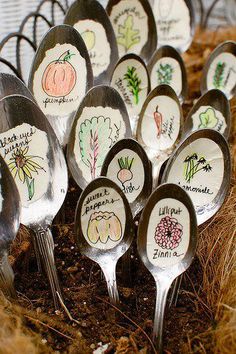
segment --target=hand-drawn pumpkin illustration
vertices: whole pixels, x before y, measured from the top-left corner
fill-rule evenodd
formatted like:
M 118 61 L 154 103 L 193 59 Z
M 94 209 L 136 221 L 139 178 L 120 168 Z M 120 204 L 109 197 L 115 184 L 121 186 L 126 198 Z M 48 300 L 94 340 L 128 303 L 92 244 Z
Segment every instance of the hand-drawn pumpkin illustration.
M 64 53 L 56 60 L 51 62 L 46 68 L 43 75 L 42 80 L 42 87 L 44 91 L 48 96 L 59 97 L 64 97 L 68 95 L 73 89 L 76 83 L 76 71 L 72 65 L 69 61 L 74 54 L 71 54 L 69 50 Z
M 101 212 L 94 212 L 90 217 L 87 230 L 87 236 L 90 242 L 95 244 L 99 241 L 102 243 L 106 244 L 107 243 L 109 239 L 115 242 L 119 241 L 121 239 L 122 235 L 122 228 L 121 223 L 118 217 L 112 212 L 105 212 L 99 211 Z
M 95 38 L 96 40 L 95 34 L 94 32 L 90 30 L 87 30 L 83 32 L 82 31 L 81 35 L 84 41 L 88 51 L 92 50 L 94 48 L 95 44 Z

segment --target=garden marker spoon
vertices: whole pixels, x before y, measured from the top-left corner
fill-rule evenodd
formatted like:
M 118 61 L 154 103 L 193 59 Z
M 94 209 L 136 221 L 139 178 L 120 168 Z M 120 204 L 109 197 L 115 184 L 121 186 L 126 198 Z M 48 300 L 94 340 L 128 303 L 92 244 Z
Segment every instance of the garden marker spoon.
M 147 68 L 149 73 L 151 84 L 151 88 L 152 90 L 157 86 L 161 84 L 168 84 L 173 88 L 181 103 L 183 103 L 187 95 L 188 89 L 186 68 L 183 60 L 181 56 L 177 50 L 170 46 L 166 45 L 161 47 L 154 53 L 152 57 L 148 63 Z
M 193 260 L 195 254 L 197 243 L 197 222 L 194 207 L 190 198 L 186 192 L 180 187 L 174 184 L 164 184 L 157 188 L 150 197 L 142 213 L 138 229 L 138 252 L 143 263 L 153 276 L 155 280 L 157 289 L 155 315 L 153 333 L 153 339 L 157 344 L 158 353 L 162 353 L 162 342 L 164 314 L 167 296 L 170 287 L 175 278 L 187 270 Z
M 194 36 L 195 30 L 195 21 L 194 10 L 193 5 L 191 0 L 154 0 L 153 11 L 156 22 L 158 35 L 158 45 L 161 46 L 165 45 L 169 45 L 177 49 L 181 53 L 185 52 L 191 44 Z
M 107 283 L 108 291 L 111 303 L 117 306 L 119 303 L 119 297 L 116 280 L 116 264 L 120 257 L 124 255 L 131 245 L 134 235 L 134 225 L 131 210 L 128 202 L 125 196 L 117 184 L 105 177 L 99 177 L 91 182 L 82 193 L 77 205 L 75 221 L 76 233 L 76 241 L 81 253 L 99 264 L 104 274 Z
M 33 96 L 29 90 L 25 85 L 19 78 L 14 75 L 9 74 L 5 73 L 0 73 L 0 99 L 4 98 L 6 96 L 17 94 L 23 95 L 24 96 L 30 99 L 35 102 L 35 100 Z
M 143 60 L 138 56 L 134 54 L 127 54 L 119 60 L 113 72 L 110 84 L 113 87 L 119 92 L 124 101 L 129 114 L 131 125 L 133 135 L 135 136 L 138 117 L 141 111 L 144 102 L 150 90 L 150 81 L 148 72 L 145 64 Z
M 128 114 L 124 103 L 118 92 L 110 86 L 96 86 L 89 91 L 84 98 L 76 114 L 73 126 L 71 132 L 67 150 L 67 160 L 70 171 L 74 179 L 80 188 L 84 189 L 88 183 L 100 175 L 101 169 L 106 155 L 112 146 L 119 140 L 131 136 L 131 132 Z
M 157 183 L 161 166 L 172 152 L 181 136 L 181 130 L 183 119 L 182 109 L 175 91 L 168 85 L 162 85 L 158 86 L 149 94 L 144 103 L 139 117 L 137 131 L 137 140 L 144 148 L 153 165 L 153 171 L 154 187 Z
M 115 34 L 107 13 L 101 4 L 95 0 L 76 0 L 70 7 L 63 22 L 74 27 L 81 35 L 86 45 L 90 58 L 93 71 L 94 80 L 94 84 L 109 84 L 110 77 L 118 60 L 118 49 Z
M 51 126 L 39 107 L 35 105 L 32 101 L 23 96 L 17 95 L 14 95 L 3 98 L 0 102 L 0 153 L 7 164 L 13 176 L 18 188 L 22 204 L 21 223 L 27 226 L 35 232 L 32 233 L 35 249 L 48 277 L 56 309 L 58 306 L 58 301 L 56 292 L 60 293 L 60 289 L 55 264 L 53 251 L 54 247 L 53 238 L 50 229 L 52 221 L 59 210 L 64 200 L 67 191 L 68 183 L 67 168 L 63 152 Z
M 117 184 L 123 191 L 127 198 L 131 208 L 133 219 L 142 210 L 148 198 L 152 191 L 152 166 L 147 156 L 145 151 L 137 141 L 127 138 L 119 141 L 112 147 L 105 158 L 101 172 L 101 175 L 106 176 Z
M 21 209 L 20 200 L 20 196 L 13 178 L 6 164 L 0 155 L 0 288 L 7 296 L 14 297 L 16 296 L 15 292 L 14 283 L 14 274 L 8 259 L 8 254 L 10 246 L 16 235 L 19 228 L 20 222 L 20 213 Z M 2 141 L 0 138 L 0 142 L 2 145 Z
M 207 129 L 205 128 L 213 129 L 221 133 L 226 139 L 229 137 L 231 124 L 231 116 L 230 105 L 228 100 L 224 93 L 220 90 L 216 89 L 213 89 L 208 91 L 198 100 L 189 113 L 184 123 L 183 132 L 185 136 L 196 130 L 201 129 Z
M 74 115 L 82 99 L 88 90 L 93 84 L 93 80 L 92 69 L 87 49 L 79 33 L 73 27 L 66 25 L 61 25 L 53 27 L 49 30 L 42 40 L 35 55 L 31 70 L 29 81 L 29 89 L 33 94 L 39 106 L 48 119 L 54 130 L 62 146 L 66 146 L 73 121 Z
M 229 190 L 231 175 L 231 161 L 229 147 L 224 137 L 219 133 L 211 129 L 203 129 L 194 132 L 190 135 L 179 145 L 170 158 L 164 171 L 162 179 L 162 183 L 174 183 L 181 186 L 187 191 L 193 202 L 196 211 L 198 226 L 207 221 L 218 212 L 225 200 Z M 178 284 L 176 281 L 172 296 L 171 302 L 177 303 L 178 289 L 181 283 L 181 278 Z
M 148 0 L 109 0 L 106 10 L 113 26 L 116 37 L 120 57 L 131 52 L 138 55 L 147 63 L 156 49 L 157 43 L 157 34 L 155 22 L 151 7 Z
M 226 41 L 218 46 L 212 53 L 208 59 L 204 67 L 201 82 L 201 90 L 202 94 L 211 89 L 218 89 L 224 92 L 228 99 L 231 99 L 236 93 L 236 42 L 232 41 Z

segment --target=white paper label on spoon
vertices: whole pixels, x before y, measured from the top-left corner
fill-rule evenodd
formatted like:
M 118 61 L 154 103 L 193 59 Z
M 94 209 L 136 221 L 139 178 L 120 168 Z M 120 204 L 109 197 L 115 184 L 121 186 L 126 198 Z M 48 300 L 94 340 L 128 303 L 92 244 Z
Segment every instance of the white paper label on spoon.
M 190 196 L 195 207 L 200 207 L 211 203 L 215 198 L 219 191 L 223 181 L 224 171 L 224 165 L 223 154 L 219 146 L 212 140 L 205 138 L 199 138 L 191 143 L 182 150 L 178 156 L 177 155 L 168 175 L 167 182 L 170 183 L 174 183 L 180 185 Z
M 112 188 L 102 187 L 96 189 L 86 196 L 81 209 L 81 223 L 83 235 L 90 246 L 98 249 L 107 250 L 114 248 L 120 243 L 124 235 L 124 229 L 126 221 L 125 207 L 122 199 L 118 192 L 117 192 Z
M 83 39 L 86 45 L 90 58 L 94 76 L 97 77 L 109 67 L 110 61 L 111 49 L 104 27 L 100 23 L 93 20 L 85 19 L 87 20 L 81 20 L 75 24 L 74 23 L 74 28 L 79 32 Z
M 113 159 L 110 163 L 107 172 L 107 177 L 109 178 L 119 185 L 120 188 L 122 189 L 128 200 L 130 204 L 136 199 L 142 191 L 144 184 L 145 179 L 143 163 L 139 156 L 132 150 L 128 149 L 124 149 L 117 153 Z
M 140 113 L 143 103 L 147 97 L 148 91 L 148 79 L 146 70 L 144 66 L 138 60 L 132 59 L 128 59 L 130 60 L 125 60 L 118 65 L 113 74 L 111 85 L 113 87 L 119 92 L 125 103 L 130 117 L 135 117 Z
M 117 3 L 112 9 L 110 17 L 116 36 L 119 52 L 120 57 L 128 53 L 134 53 L 139 55 L 142 49 L 146 43 L 148 39 L 148 17 L 141 4 L 138 0 L 122 0 Z
M 147 255 L 150 262 L 155 266 L 162 268 L 173 266 L 184 258 L 188 250 L 190 237 L 190 216 L 188 210 L 184 204 L 177 200 L 170 198 L 166 198 L 159 201 L 152 210 L 149 221 L 147 233 Z
M 111 147 L 119 140 L 125 138 L 126 128 L 125 123 L 119 110 L 108 107 L 85 107 L 82 112 L 81 116 L 76 127 L 74 150 L 75 159 L 78 166 L 82 172 L 84 178 L 88 183 L 100 175 L 102 165 L 107 154 Z
M 223 134 L 227 126 L 226 123 L 225 119 L 222 113 L 211 106 L 201 106 L 192 116 L 193 127 L 193 131 L 200 129 L 204 129 L 207 128 L 213 129 Z
M 189 10 L 184 0 L 155 0 L 154 7 L 154 15 L 156 19 L 158 35 L 158 46 L 166 45 L 170 45 L 176 48 L 180 47 L 186 44 L 189 40 L 191 36 L 190 15 Z
M 180 129 L 180 112 L 179 107 L 175 100 L 167 96 L 157 96 L 150 100 L 145 110 L 142 122 L 141 131 L 142 140 L 146 146 L 154 150 L 158 150 L 162 151 L 171 148 L 175 143 L 178 137 Z
M 152 69 L 151 75 L 150 80 L 151 78 L 151 85 L 152 89 L 161 84 L 165 84 L 169 85 L 173 88 L 176 93 L 177 96 L 179 96 L 182 90 L 182 74 L 180 65 L 176 59 L 169 57 L 163 57 L 156 62 Z
M 49 115 L 62 116 L 67 115 L 77 110 L 80 103 L 86 92 L 87 69 L 85 59 L 80 54 L 76 47 L 69 44 L 56 44 L 56 46 L 46 51 L 45 56 L 34 75 L 33 84 L 33 92 L 37 102 L 45 115 Z
M 218 55 L 212 62 L 209 68 L 207 75 L 207 90 L 214 89 L 219 89 L 223 91 L 227 95 L 229 95 L 231 91 L 236 85 L 236 58 L 233 54 L 224 52 Z
M 31 203 L 36 201 L 42 197 L 46 192 L 50 181 L 50 177 L 47 154 L 48 154 L 49 145 L 46 133 L 26 123 L 20 125 L 5 132 L 0 134 L 0 153 L 7 164 L 13 176 L 19 191 L 23 207 L 28 207 Z

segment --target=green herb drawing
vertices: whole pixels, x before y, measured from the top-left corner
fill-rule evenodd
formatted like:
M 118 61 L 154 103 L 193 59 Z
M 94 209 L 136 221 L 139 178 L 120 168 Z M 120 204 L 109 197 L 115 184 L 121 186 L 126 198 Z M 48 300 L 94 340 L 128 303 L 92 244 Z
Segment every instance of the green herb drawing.
M 198 127 L 199 129 L 208 128 L 214 128 L 217 126 L 218 122 L 218 118 L 216 117 L 216 113 L 214 109 L 212 108 L 208 108 L 205 112 L 201 113 L 199 117 L 201 123 L 200 123 Z
M 119 35 L 117 38 L 117 43 L 122 46 L 124 47 L 126 53 L 127 53 L 129 49 L 140 42 L 140 35 L 139 37 L 140 30 L 138 29 L 133 29 L 134 24 L 134 20 L 132 15 L 129 15 L 124 22 L 124 25 L 119 25 L 118 27 L 118 31 Z
M 224 82 L 223 84 L 224 77 L 224 73 L 226 65 L 227 64 L 223 62 L 219 62 L 216 67 L 213 79 L 213 84 L 216 89 L 220 89 L 220 88 L 224 87 Z
M 134 97 L 134 102 L 137 106 L 139 102 L 139 94 L 141 90 L 140 86 L 141 82 L 141 80 L 138 76 L 136 70 L 136 68 L 132 66 L 127 68 L 127 72 L 124 76 L 124 78 L 127 82 L 127 85 L 130 90 L 130 91 Z
M 27 188 L 28 192 L 28 197 L 30 201 L 34 197 L 35 191 L 35 180 L 32 175 L 32 173 L 38 173 L 39 170 L 44 170 L 42 171 L 46 172 L 43 167 L 38 164 L 35 160 L 39 159 L 43 160 L 43 158 L 38 156 L 27 155 L 30 146 L 26 146 L 23 150 L 21 147 L 17 148 L 13 151 L 12 156 L 10 159 L 11 162 L 8 165 L 9 168 L 14 178 L 18 177 L 20 181 L 24 184 L 26 183 Z
M 133 174 L 131 170 L 134 160 L 134 158 L 130 159 L 128 158 L 130 157 L 122 157 L 118 159 L 118 162 L 120 169 L 117 174 L 117 177 L 118 179 L 121 183 L 122 185 L 126 184 L 124 183 L 133 179 Z
M 187 156 L 185 160 L 184 161 L 184 177 L 186 181 L 186 182 L 190 183 L 196 174 L 200 172 L 200 171 L 209 172 L 213 169 L 212 168 L 211 166 L 206 160 L 203 156 L 199 158 L 197 154 L 195 153 L 190 156 Z
M 164 65 L 160 63 L 160 65 L 157 70 L 158 84 L 166 84 L 170 85 L 170 84 L 172 80 L 173 76 L 172 76 L 174 71 L 173 67 L 169 64 L 166 64 Z
M 105 157 L 113 143 L 111 136 L 112 133 L 111 120 L 109 117 L 100 116 L 98 117 L 93 117 L 89 120 L 90 119 L 86 119 L 80 126 L 79 137 L 79 142 L 81 157 L 84 164 L 90 169 L 91 177 L 92 179 L 96 178 L 99 174 L 99 170 L 102 166 Z

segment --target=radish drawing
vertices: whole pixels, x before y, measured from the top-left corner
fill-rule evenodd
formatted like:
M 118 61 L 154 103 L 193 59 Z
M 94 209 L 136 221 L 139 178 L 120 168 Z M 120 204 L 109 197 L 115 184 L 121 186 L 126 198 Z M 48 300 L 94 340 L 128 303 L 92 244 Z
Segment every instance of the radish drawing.
M 118 162 L 120 169 L 117 175 L 118 180 L 120 181 L 123 186 L 125 182 L 132 180 L 133 176 L 133 174 L 131 170 L 132 165 L 134 160 L 134 158 L 133 157 L 130 161 L 128 156 L 124 158 L 122 157 L 118 159 Z

